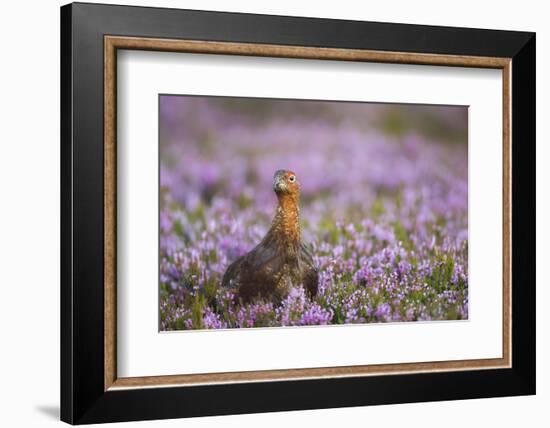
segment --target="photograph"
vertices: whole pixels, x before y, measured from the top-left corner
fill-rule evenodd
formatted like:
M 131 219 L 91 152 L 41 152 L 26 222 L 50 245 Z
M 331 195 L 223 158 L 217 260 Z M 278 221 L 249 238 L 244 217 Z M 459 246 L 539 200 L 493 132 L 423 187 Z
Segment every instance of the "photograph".
M 464 320 L 468 320 L 468 106 L 376 103 L 341 101 L 159 94 L 159 327 L 160 331 Z

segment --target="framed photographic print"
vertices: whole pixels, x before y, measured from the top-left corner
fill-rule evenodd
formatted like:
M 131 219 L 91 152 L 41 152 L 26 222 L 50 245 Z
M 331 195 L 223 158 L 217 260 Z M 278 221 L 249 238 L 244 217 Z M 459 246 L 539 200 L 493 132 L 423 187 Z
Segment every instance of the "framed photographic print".
M 533 33 L 75 3 L 61 8 L 61 189 L 62 193 L 61 374 L 61 418 L 75 424 L 535 394 L 535 37 Z

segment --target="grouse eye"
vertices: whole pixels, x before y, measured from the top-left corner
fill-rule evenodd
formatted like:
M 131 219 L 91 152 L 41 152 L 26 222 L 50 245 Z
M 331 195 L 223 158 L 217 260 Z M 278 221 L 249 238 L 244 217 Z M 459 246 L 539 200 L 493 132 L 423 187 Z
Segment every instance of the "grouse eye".
M 291 182 L 295 182 L 295 177 L 296 176 L 292 175 L 289 177 L 289 181 Z

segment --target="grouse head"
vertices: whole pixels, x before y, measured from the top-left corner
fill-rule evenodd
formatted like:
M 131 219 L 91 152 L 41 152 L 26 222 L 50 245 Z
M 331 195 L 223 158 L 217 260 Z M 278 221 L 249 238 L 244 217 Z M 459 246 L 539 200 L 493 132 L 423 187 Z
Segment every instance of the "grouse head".
M 286 196 L 292 196 L 297 199 L 299 197 L 300 187 L 296 174 L 294 172 L 287 170 L 277 170 L 274 175 L 273 182 L 273 189 L 276 194 L 279 198 Z

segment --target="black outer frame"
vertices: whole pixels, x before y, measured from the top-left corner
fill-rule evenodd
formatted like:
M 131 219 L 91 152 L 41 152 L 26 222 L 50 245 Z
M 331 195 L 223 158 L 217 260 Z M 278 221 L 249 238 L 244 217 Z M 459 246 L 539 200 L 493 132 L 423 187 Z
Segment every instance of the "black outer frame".
M 354 406 L 535 394 L 535 33 L 336 20 L 75 3 L 61 7 L 61 420 L 74 424 Z M 504 369 L 327 379 L 321 379 L 108 391 L 104 393 L 103 191 L 103 35 L 111 35 L 344 48 L 423 53 L 503 57 L 512 58 L 512 352 L 512 368 Z

